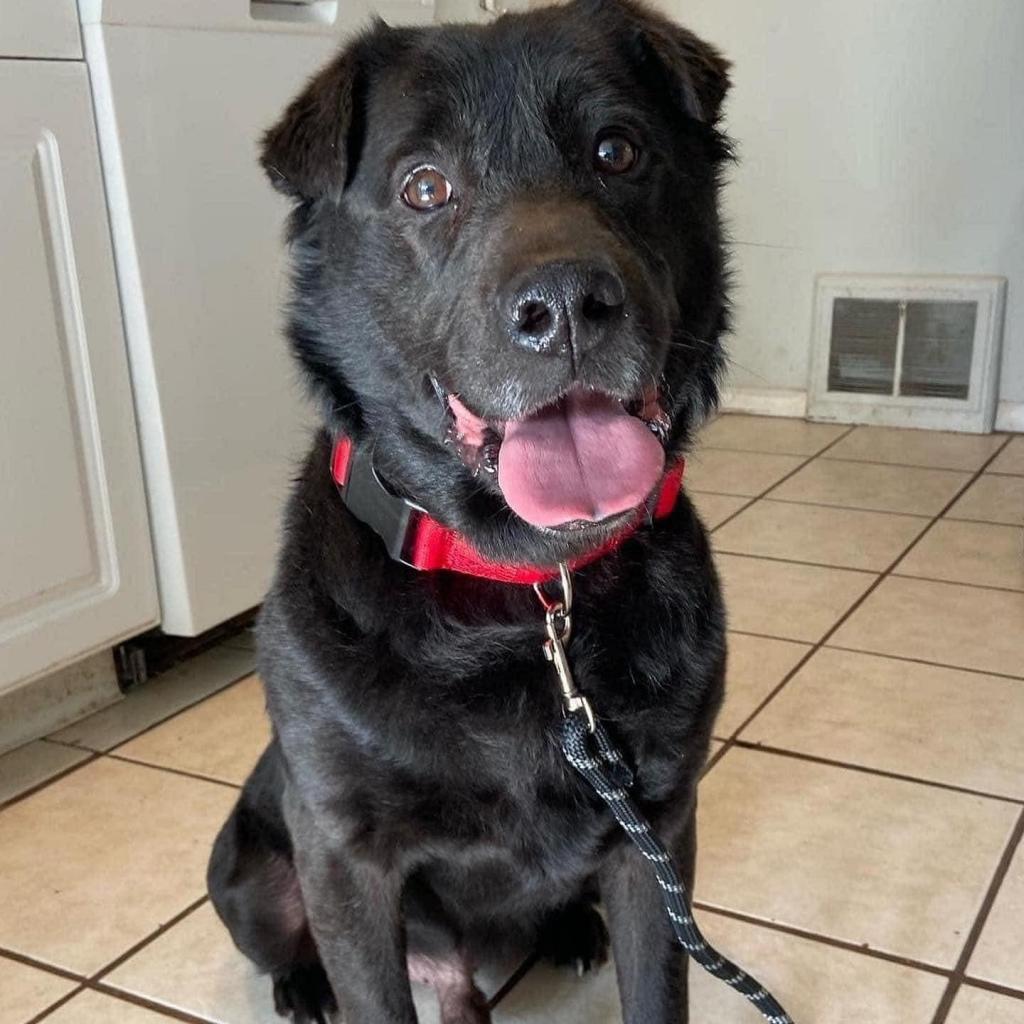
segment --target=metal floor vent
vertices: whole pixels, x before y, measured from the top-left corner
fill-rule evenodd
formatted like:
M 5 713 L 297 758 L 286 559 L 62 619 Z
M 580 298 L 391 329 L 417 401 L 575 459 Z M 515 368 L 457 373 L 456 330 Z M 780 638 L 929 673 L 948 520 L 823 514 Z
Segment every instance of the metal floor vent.
M 810 418 L 843 422 L 870 423 L 978 432 L 990 432 L 994 420 L 1005 285 L 1004 278 L 896 277 L 829 275 L 818 278 L 811 376 L 808 407 Z

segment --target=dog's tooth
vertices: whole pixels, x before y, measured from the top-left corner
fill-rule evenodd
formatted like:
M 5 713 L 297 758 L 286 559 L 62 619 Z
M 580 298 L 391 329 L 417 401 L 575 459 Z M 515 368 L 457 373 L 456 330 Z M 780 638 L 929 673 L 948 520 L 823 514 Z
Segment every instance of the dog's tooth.
M 657 413 L 652 417 L 644 420 L 648 427 L 663 444 L 667 441 L 671 430 L 671 422 L 668 416 L 663 410 L 659 409 Z
M 486 444 L 482 447 L 480 461 L 480 467 L 489 474 L 493 474 L 497 472 L 498 463 L 499 449 L 500 445 L 494 441 Z
M 493 474 L 497 472 L 501 438 L 493 428 L 489 427 L 485 430 L 483 443 L 480 449 L 480 467 L 489 474 Z

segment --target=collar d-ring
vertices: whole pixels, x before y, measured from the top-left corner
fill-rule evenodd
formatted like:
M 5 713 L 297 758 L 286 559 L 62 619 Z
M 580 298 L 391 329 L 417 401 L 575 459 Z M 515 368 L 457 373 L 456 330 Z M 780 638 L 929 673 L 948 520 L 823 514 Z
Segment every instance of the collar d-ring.
M 534 583 L 533 588 L 545 612 L 549 614 L 560 612 L 566 616 L 572 613 L 573 589 L 571 571 L 567 563 L 561 561 L 558 565 L 558 578 L 552 584 L 558 588 L 560 593 L 553 597 L 549 595 L 546 589 L 547 583 Z

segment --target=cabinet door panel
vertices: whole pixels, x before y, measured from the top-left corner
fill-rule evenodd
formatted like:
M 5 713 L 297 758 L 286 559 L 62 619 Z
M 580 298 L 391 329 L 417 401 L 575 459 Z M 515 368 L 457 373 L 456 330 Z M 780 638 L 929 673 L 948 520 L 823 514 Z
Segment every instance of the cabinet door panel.
M 155 623 L 157 612 L 147 521 L 126 358 L 86 74 L 82 64 L 0 61 L 0 205 L 4 219 L 0 248 L 0 691 Z
M 0 56 L 72 59 L 82 59 L 82 48 L 75 0 L 0 0 Z

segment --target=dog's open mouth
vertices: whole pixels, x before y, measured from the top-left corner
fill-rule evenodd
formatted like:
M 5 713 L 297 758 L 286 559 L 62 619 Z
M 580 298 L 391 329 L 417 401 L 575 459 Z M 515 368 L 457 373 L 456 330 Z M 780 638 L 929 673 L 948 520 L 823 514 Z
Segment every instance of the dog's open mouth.
M 469 465 L 496 473 L 498 484 L 510 508 L 523 519 L 537 527 L 564 528 L 600 522 L 641 506 L 659 483 L 666 463 L 663 442 L 670 424 L 654 390 L 630 404 L 599 391 L 574 388 L 554 402 L 523 417 L 496 423 L 476 415 L 455 395 L 445 396 L 452 416 L 452 434 Z

